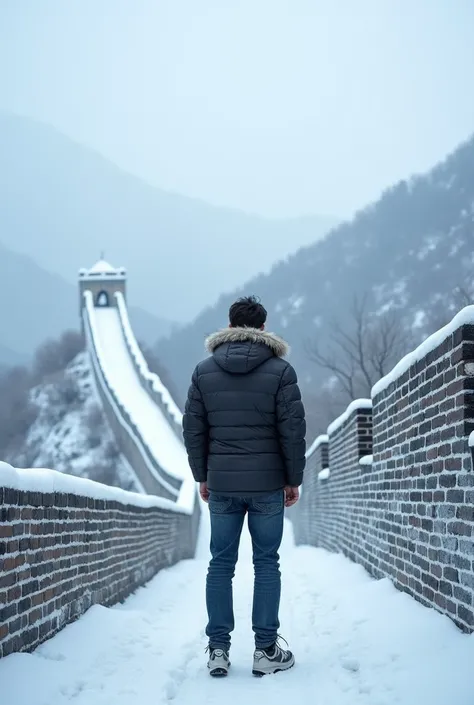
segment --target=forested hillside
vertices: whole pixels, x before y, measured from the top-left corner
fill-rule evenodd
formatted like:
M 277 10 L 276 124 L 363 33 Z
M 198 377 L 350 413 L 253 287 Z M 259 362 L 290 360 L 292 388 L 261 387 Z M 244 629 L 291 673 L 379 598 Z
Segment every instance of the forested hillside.
M 447 321 L 455 310 L 469 301 L 473 293 L 474 237 L 474 139 L 470 139 L 427 174 L 410 178 L 386 190 L 377 202 L 360 211 L 353 220 L 336 227 L 327 238 L 303 249 L 274 268 L 269 275 L 254 278 L 238 290 L 221 297 L 214 307 L 206 309 L 194 322 L 158 345 L 159 355 L 178 385 L 182 401 L 185 395 L 192 366 L 204 355 L 203 342 L 205 335 L 227 324 L 227 307 L 236 297 L 247 293 L 259 295 L 269 312 L 268 327 L 287 338 L 292 347 L 292 360 L 297 368 L 308 406 L 317 410 L 312 414 L 311 429 L 317 430 L 353 396 L 368 393 L 372 381 L 388 369 L 417 341 Z M 371 369 L 367 376 L 361 368 L 361 354 L 365 361 Z M 344 376 L 353 380 L 353 390 L 345 389 Z

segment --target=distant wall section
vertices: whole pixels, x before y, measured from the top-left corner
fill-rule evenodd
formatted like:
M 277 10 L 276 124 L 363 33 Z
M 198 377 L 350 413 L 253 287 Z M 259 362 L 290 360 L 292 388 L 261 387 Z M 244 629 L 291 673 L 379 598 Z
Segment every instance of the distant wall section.
M 91 358 L 93 371 L 98 390 L 107 419 L 114 433 L 118 446 L 134 470 L 143 489 L 148 493 L 168 498 L 177 501 L 181 489 L 182 481 L 166 473 L 160 466 L 141 436 L 140 430 L 132 420 L 127 410 L 119 401 L 114 391 L 108 383 L 106 371 L 102 368 L 98 339 L 95 329 L 95 322 L 93 298 L 90 292 L 86 291 L 84 295 L 85 303 L 83 311 L 84 329 L 88 348 Z

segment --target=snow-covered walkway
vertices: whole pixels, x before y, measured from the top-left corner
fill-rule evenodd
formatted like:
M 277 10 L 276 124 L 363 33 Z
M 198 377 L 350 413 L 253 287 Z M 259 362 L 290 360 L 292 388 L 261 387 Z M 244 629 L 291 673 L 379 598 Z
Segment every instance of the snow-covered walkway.
M 145 443 L 161 466 L 167 473 L 180 479 L 189 476 L 189 468 L 186 454 L 183 444 L 175 434 L 160 408 L 150 395 L 142 386 L 124 339 L 118 309 L 112 308 L 94 308 L 93 313 L 100 346 L 101 361 L 109 382 L 118 399 L 127 410 L 135 424 L 139 428 Z
M 227 679 L 214 681 L 206 674 L 204 585 L 207 557 L 207 530 L 203 528 L 198 560 L 185 562 L 159 575 L 124 604 L 111 609 L 97 606 L 31 655 L 18 653 L 0 661 L 0 701 L 2 705 L 202 705 L 257 705 L 261 703 L 307 705 L 473 705 L 472 674 L 474 659 L 474 636 L 461 635 L 448 619 L 422 607 L 403 593 L 397 592 L 388 581 L 372 581 L 362 569 L 340 556 L 308 547 L 294 547 L 288 524 L 282 554 L 284 585 L 282 609 L 282 631 L 295 653 L 298 663 L 291 671 L 262 679 L 251 677 L 253 643 L 249 623 L 252 583 L 249 540 L 244 540 L 235 585 L 235 602 L 238 627 L 234 635 L 231 673 Z

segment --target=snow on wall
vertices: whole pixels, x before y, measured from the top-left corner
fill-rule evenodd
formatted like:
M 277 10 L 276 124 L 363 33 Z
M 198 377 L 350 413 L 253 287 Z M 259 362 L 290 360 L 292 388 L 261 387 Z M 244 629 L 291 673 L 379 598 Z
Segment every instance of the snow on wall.
M 0 461 L 0 506 L 6 511 L 0 519 L 0 545 L 2 556 L 0 578 L 0 595 L 8 595 L 8 602 L 0 611 L 0 657 L 33 649 L 83 613 L 93 604 L 110 605 L 125 598 L 139 586 L 145 584 L 156 572 L 181 560 L 194 558 L 199 526 L 200 510 L 195 483 L 188 465 L 184 444 L 177 439 L 181 421 L 179 411 L 157 376 L 151 376 L 144 364 L 130 328 L 125 336 L 129 318 L 124 307 L 120 319 L 118 309 L 106 311 L 105 322 L 112 320 L 115 337 L 107 338 L 106 328 L 99 326 L 91 292 L 85 290 L 83 313 L 84 329 L 96 384 L 111 426 L 122 449 L 148 494 L 139 494 L 52 470 L 40 468 L 20 470 Z M 133 414 L 141 423 L 135 423 L 124 401 L 118 395 L 111 378 L 118 382 L 125 380 L 128 393 L 133 395 Z M 157 459 L 168 458 L 176 473 L 173 484 L 159 474 L 163 469 Z M 152 382 L 152 391 L 159 395 L 159 403 L 144 388 L 140 377 Z M 154 490 L 166 489 L 168 496 L 155 496 Z M 154 430 L 162 437 L 153 445 Z M 108 342 L 112 348 L 111 355 L 105 355 Z M 167 408 L 169 423 L 164 415 L 162 408 Z M 116 362 L 122 364 L 122 370 L 115 369 Z M 144 401 L 147 410 L 137 408 Z
M 372 401 L 368 399 L 357 399 L 350 403 L 346 410 L 328 426 L 327 432 L 328 436 L 334 434 L 350 417 L 355 410 L 362 409 L 372 409 Z
M 98 381 L 117 421 L 139 450 L 143 464 L 160 485 L 168 491 L 171 498 L 176 498 L 177 506 L 186 508 L 188 512 L 192 512 L 196 499 L 196 488 L 189 467 L 184 478 L 180 483 L 178 490 L 163 479 L 158 470 L 153 464 L 148 447 L 143 442 L 139 430 L 135 428 L 130 418 L 115 398 L 112 390 L 107 382 L 107 371 L 100 361 L 104 359 L 95 320 L 95 311 L 91 293 L 86 291 L 84 295 L 85 301 L 85 328 L 88 345 Z M 141 480 L 143 485 L 144 479 L 142 475 Z M 183 454 L 185 455 L 184 445 Z
M 364 413 L 356 401 L 329 429 L 329 475 L 324 483 L 314 481 L 325 468 L 320 454 L 315 454 L 308 460 L 309 472 L 305 472 L 305 494 L 291 514 L 297 540 L 344 554 L 362 565 L 375 577 L 389 577 L 398 588 L 449 617 L 465 632 L 474 632 L 474 486 L 473 482 L 474 456 L 474 310 L 472 306 L 458 313 L 454 320 L 401 362 L 376 390 L 371 414 L 368 400 L 363 400 Z M 409 385 L 405 374 L 410 369 Z
M 134 360 L 143 379 L 160 397 L 162 405 L 167 412 L 170 418 L 170 423 L 175 422 L 180 428 L 182 425 L 182 415 L 178 407 L 174 401 L 170 393 L 157 374 L 151 372 L 137 342 L 130 323 L 128 312 L 122 292 L 117 292 L 115 295 L 120 318 L 125 339 L 133 360 Z
M 3 515 L 0 522 L 0 546 L 2 550 L 2 569 L 0 573 L 0 658 L 21 651 L 30 651 L 96 604 L 109 606 L 122 600 L 148 581 L 160 570 L 171 566 L 181 560 L 194 558 L 198 532 L 200 507 L 196 501 L 193 513 L 177 508 L 174 502 L 162 498 L 128 492 L 49 470 L 17 470 L 0 462 L 0 503 Z
M 86 338 L 97 382 L 99 384 L 103 397 L 110 408 L 117 423 L 128 436 L 137 448 L 143 463 L 146 467 L 151 477 L 172 497 L 177 497 L 177 489 L 165 481 L 161 476 L 159 470 L 154 465 L 147 449 L 139 435 L 138 429 L 133 425 L 126 412 L 121 406 L 115 397 L 112 388 L 109 386 L 105 369 L 101 363 L 101 351 L 100 344 L 94 324 L 93 320 L 93 310 L 92 297 L 88 302 L 86 296 L 86 319 L 85 324 Z M 87 311 L 87 307 L 90 303 L 92 312 Z
M 176 435 L 167 416 L 145 385 L 130 357 L 130 353 L 124 339 L 120 318 L 116 306 L 106 308 L 94 308 L 93 313 L 95 330 L 101 358 L 101 367 L 105 370 L 107 382 L 120 406 L 126 410 L 128 417 L 138 431 L 141 439 L 151 454 L 164 479 L 175 488 L 179 487 L 181 480 L 190 472 L 182 438 Z
M 293 519 L 293 526 L 295 534 L 295 538 L 298 543 L 311 543 L 311 517 L 314 517 L 315 511 L 315 499 L 317 496 L 315 489 L 318 484 L 322 487 L 328 486 L 324 479 L 326 473 L 323 473 L 322 478 L 319 477 L 320 472 L 328 468 L 329 461 L 328 457 L 329 445 L 329 438 L 325 435 L 319 435 L 311 445 L 306 454 L 307 463 L 304 472 L 303 484 L 300 489 L 300 499 L 295 506 L 287 510 L 290 519 Z
M 186 462 L 186 474 L 177 480 L 178 489 L 161 478 L 153 464 L 149 446 L 143 443 L 142 434 L 116 396 L 110 382 L 103 347 L 108 342 L 99 335 L 91 291 L 84 294 L 84 328 L 95 380 L 117 440 L 125 438 L 132 450 L 133 469 L 147 494 L 139 494 L 44 468 L 18 470 L 5 463 L 0 463 L 0 505 L 7 510 L 7 520 L 0 523 L 0 545 L 4 546 L 2 561 L 5 569 L 0 575 L 0 587 L 15 586 L 8 594 L 8 604 L 1 610 L 0 635 L 0 657 L 21 651 L 30 651 L 82 614 L 93 604 L 109 605 L 121 600 L 150 579 L 157 571 L 194 556 L 200 519 L 200 505 L 183 444 L 179 448 L 179 463 Z M 160 412 L 164 433 L 163 441 L 178 444 L 178 439 Z M 168 484 L 169 496 L 157 496 L 149 491 L 152 478 L 155 488 Z M 122 335 L 125 362 L 137 378 L 136 371 Z M 158 412 L 158 406 L 151 396 L 145 396 L 151 411 Z M 136 378 L 137 392 L 147 395 Z M 3 537 L 16 537 L 2 544 Z M 112 312 L 118 318 L 118 310 Z
M 306 452 L 306 457 L 307 459 L 311 457 L 316 451 L 322 443 L 327 443 L 329 439 L 328 435 L 322 434 L 316 438 Z
M 106 261 L 101 258 L 91 269 L 81 268 L 79 270 L 79 278 L 83 279 L 100 281 L 125 280 L 126 276 L 126 269 L 123 267 L 116 268 Z
M 459 328 L 464 325 L 474 325 L 474 306 L 472 305 L 463 309 L 453 318 L 451 322 L 430 336 L 419 346 L 415 350 L 408 354 L 393 368 L 391 372 L 375 384 L 371 393 L 372 399 L 378 395 L 397 379 L 401 376 L 415 364 L 436 348 Z
M 23 492 L 60 493 L 71 494 L 101 500 L 115 501 L 121 504 L 147 508 L 156 507 L 184 513 L 190 513 L 185 507 L 181 507 L 171 500 L 156 496 L 131 492 L 110 486 L 88 479 L 78 477 L 48 469 L 39 468 L 25 469 L 17 469 L 6 463 L 0 461 L 0 487 L 18 490 Z
M 186 476 L 179 480 L 179 490 L 169 484 L 169 497 L 131 492 L 67 474 L 41 468 L 20 470 L 0 461 L 0 504 L 6 512 L 0 523 L 0 545 L 3 549 L 0 588 L 9 587 L 7 604 L 1 610 L 0 633 L 0 657 L 33 649 L 82 614 L 93 604 L 109 605 L 124 599 L 139 586 L 145 584 L 157 571 L 194 556 L 199 528 L 200 504 L 197 500 L 196 487 L 189 468 Z M 106 411 L 111 413 L 117 440 L 121 432 L 135 450 L 133 469 L 143 479 L 138 467 L 145 470 L 146 479 L 156 478 L 155 488 L 163 483 L 151 461 L 149 448 L 143 444 L 139 429 L 135 427 L 126 409 L 120 405 L 108 381 L 104 355 L 101 346 L 108 343 L 98 335 L 91 292 L 85 292 L 84 327 L 95 379 Z M 179 443 L 170 426 L 166 426 L 166 440 Z M 154 411 L 158 410 L 157 404 L 147 397 Z M 139 394 L 146 393 L 137 380 Z M 185 450 L 182 444 L 180 459 L 185 458 Z M 126 363 L 135 370 L 129 357 Z

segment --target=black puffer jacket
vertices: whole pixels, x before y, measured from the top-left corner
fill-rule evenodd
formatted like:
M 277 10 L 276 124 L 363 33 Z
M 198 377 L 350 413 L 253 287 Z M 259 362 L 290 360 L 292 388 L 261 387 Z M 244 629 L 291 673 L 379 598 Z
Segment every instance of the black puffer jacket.
M 251 328 L 229 328 L 209 336 L 206 342 L 207 350 L 213 355 L 196 366 L 188 394 L 183 423 L 183 434 L 191 468 L 196 482 L 208 481 L 208 488 L 222 495 L 248 495 L 265 493 L 282 488 L 286 485 L 299 486 L 302 482 L 305 463 L 305 416 L 296 374 L 292 366 L 281 358 L 288 353 L 288 345 L 275 335 Z

